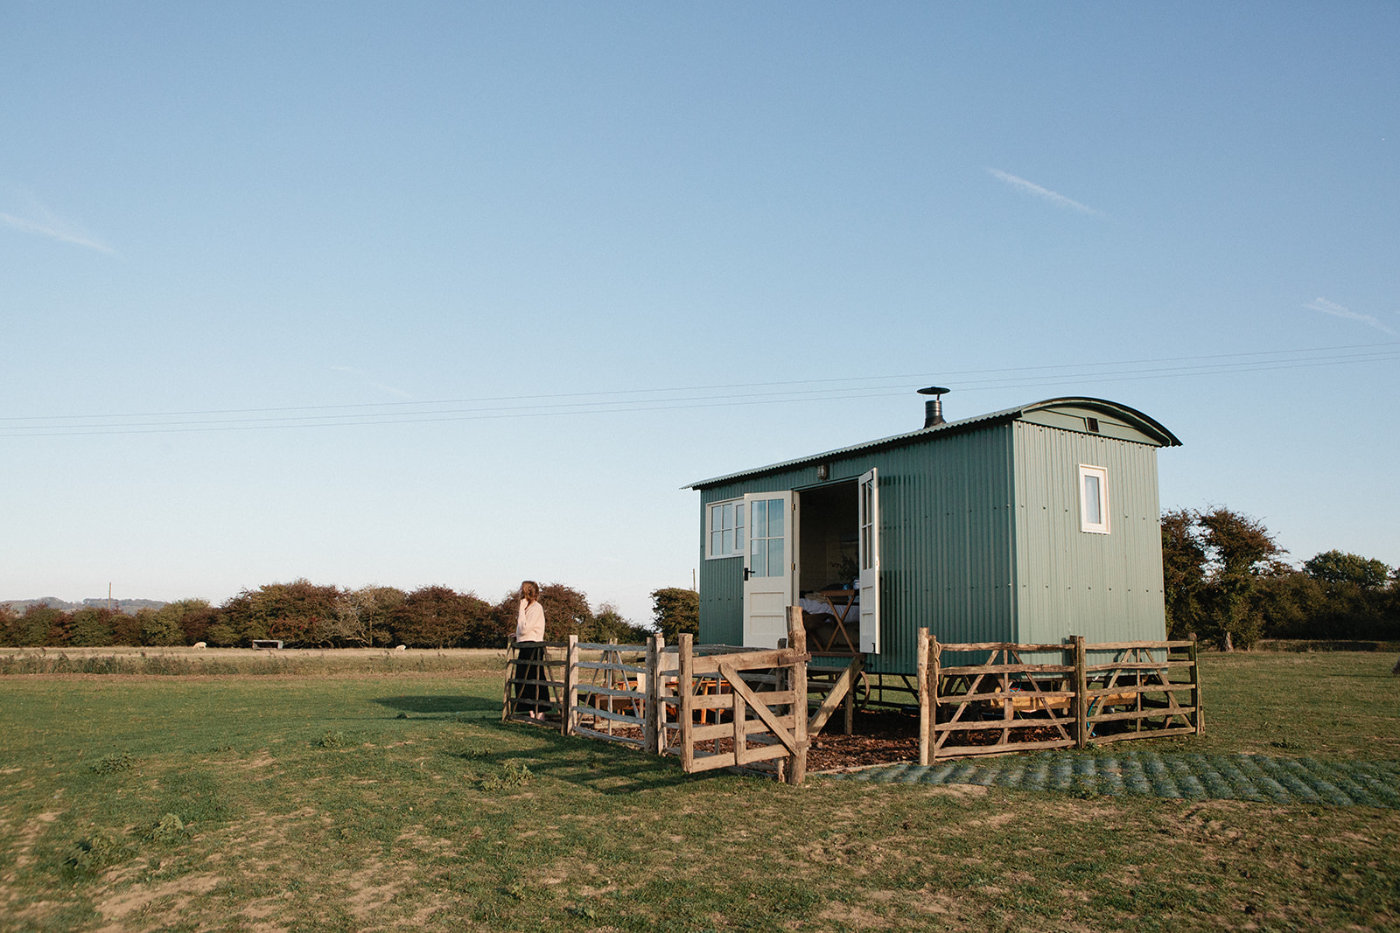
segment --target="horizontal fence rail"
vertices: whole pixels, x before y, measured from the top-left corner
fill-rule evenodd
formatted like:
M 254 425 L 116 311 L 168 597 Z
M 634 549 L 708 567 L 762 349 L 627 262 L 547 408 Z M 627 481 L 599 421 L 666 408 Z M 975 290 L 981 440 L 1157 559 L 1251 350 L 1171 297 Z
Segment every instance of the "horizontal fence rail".
M 1061 644 L 971 643 L 941 644 L 922 628 L 919 633 L 920 763 L 926 766 L 936 760 L 1039 749 L 1088 746 L 1133 739 L 1202 733 L 1203 724 L 1196 640 L 1136 642 L 1088 643 L 1078 635 Z

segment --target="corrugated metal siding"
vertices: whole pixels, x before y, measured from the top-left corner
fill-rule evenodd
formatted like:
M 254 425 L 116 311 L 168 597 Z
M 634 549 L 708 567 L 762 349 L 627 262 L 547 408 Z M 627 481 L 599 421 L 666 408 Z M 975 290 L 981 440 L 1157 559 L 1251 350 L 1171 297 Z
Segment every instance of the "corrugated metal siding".
M 829 457 L 830 483 L 853 480 L 872 467 L 879 469 L 881 556 L 881 653 L 867 664 L 875 672 L 914 673 L 917 629 L 926 625 L 943 642 L 1017 641 L 1056 642 L 1073 633 L 1094 641 L 1162 639 L 1165 635 L 1155 446 L 1015 420 L 878 449 L 851 449 Z M 701 489 L 700 555 L 701 642 L 741 644 L 743 609 L 742 558 L 705 560 L 704 515 L 709 503 L 740 497 L 746 492 L 797 491 L 801 524 L 801 490 L 817 486 L 817 460 L 805 460 L 782 469 L 739 476 Z M 1111 534 L 1083 533 L 1079 528 L 1078 464 L 1102 466 L 1108 470 Z
M 1010 427 L 1005 424 L 940 439 L 938 443 L 917 444 L 864 452 L 831 461 L 829 483 L 855 479 L 873 466 L 879 470 L 881 555 L 881 654 L 867 665 L 871 671 L 915 673 L 917 629 L 926 625 L 943 641 L 1008 640 L 1013 630 L 1014 580 L 1012 450 Z M 709 504 L 755 492 L 795 489 L 799 490 L 818 485 L 815 463 L 702 489 L 701 504 L 700 640 L 705 643 L 742 643 L 742 558 L 704 560 L 704 513 Z
M 1091 641 L 1159 640 L 1165 637 L 1156 447 L 1019 422 L 1012 426 L 1015 439 L 1015 499 L 1019 525 L 1016 539 L 1018 642 L 1054 642 L 1075 633 Z M 1084 533 L 1080 528 L 1078 465 L 1103 466 L 1108 472 L 1110 534 Z
M 743 608 L 742 577 L 743 557 L 734 557 L 711 560 L 706 558 L 706 513 L 709 504 L 731 496 L 712 496 L 707 492 L 702 494 L 700 518 L 700 552 L 698 582 L 700 595 L 699 612 L 699 642 L 710 644 L 742 644 L 742 612 Z
M 947 438 L 938 443 L 888 450 L 877 461 L 880 474 L 882 605 L 882 653 L 867 665 L 875 672 L 913 673 L 916 669 L 917 629 L 926 626 L 942 642 L 1001 640 L 1011 636 L 1014 580 L 1012 523 L 1011 446 L 1009 426 L 1000 425 Z

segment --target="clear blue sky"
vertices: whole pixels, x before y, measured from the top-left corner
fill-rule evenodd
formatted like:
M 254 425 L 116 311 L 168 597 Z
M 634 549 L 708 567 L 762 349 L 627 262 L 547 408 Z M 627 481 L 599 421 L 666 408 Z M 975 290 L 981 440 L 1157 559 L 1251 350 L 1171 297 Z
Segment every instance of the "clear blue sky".
M 98 596 L 225 599 L 242 589 L 300 577 L 338 586 L 443 584 L 496 601 L 523 577 L 565 582 L 646 622 L 653 588 L 690 585 L 699 545 L 698 479 L 911 430 L 923 422 L 917 386 L 944 383 L 950 419 L 1061 395 L 1102 396 L 1144 410 L 1186 442 L 1159 455 L 1163 507 L 1227 506 L 1262 519 L 1297 561 L 1334 547 L 1400 564 L 1395 464 L 1400 454 L 1400 5 L 1391 2 L 1174 4 L 53 3 L 1 1 L 0 29 L 0 599 Z

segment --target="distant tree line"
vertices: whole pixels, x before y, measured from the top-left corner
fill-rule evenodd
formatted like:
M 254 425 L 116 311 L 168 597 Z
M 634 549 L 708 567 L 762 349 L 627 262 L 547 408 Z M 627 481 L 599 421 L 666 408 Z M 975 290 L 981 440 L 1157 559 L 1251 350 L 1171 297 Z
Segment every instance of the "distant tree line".
M 0 645 L 37 647 L 188 646 L 201 642 L 214 647 L 249 647 L 254 640 L 277 639 L 290 648 L 409 646 L 419 648 L 502 648 L 515 630 L 519 595 L 513 592 L 495 604 L 445 586 L 429 586 L 410 592 L 378 585 L 349 590 L 299 580 L 242 591 L 218 607 L 196 598 L 183 600 L 129 614 L 103 607 L 87 606 L 69 611 L 42 604 L 29 605 L 22 613 L 0 605 Z M 665 588 L 652 592 L 655 616 L 650 625 L 638 625 L 622 617 L 615 606 L 605 602 L 593 610 L 584 594 L 559 582 L 541 587 L 549 641 L 577 635 L 584 641 L 638 643 L 659 629 L 671 640 L 681 631 L 698 631 L 698 595 L 687 589 Z
M 1283 560 L 1285 552 L 1260 521 L 1220 506 L 1207 511 L 1182 509 L 1163 513 L 1161 525 L 1168 634 L 1175 639 L 1193 632 L 1222 649 L 1247 648 L 1261 638 L 1400 641 L 1400 571 L 1380 561 L 1335 549 L 1320 553 L 1294 567 Z
M 513 592 L 495 603 L 441 585 L 408 592 L 378 585 L 349 590 L 299 580 L 242 591 L 219 607 L 195 598 L 139 610 L 133 615 L 91 605 L 67 611 L 39 603 L 19 612 L 0 605 L 0 646 L 176 646 L 204 642 L 211 646 L 247 647 L 256 639 L 281 639 L 287 647 L 502 647 L 514 629 L 519 596 Z M 1316 555 L 1296 567 L 1284 561 L 1285 552 L 1260 521 L 1225 508 L 1172 510 L 1162 514 L 1161 525 L 1167 629 L 1173 639 L 1192 633 L 1221 648 L 1248 648 L 1261 638 L 1400 641 L 1400 571 L 1380 561 L 1333 549 Z M 584 641 L 638 643 L 657 630 L 672 644 L 682 632 L 698 633 L 698 594 L 686 588 L 663 588 L 652 592 L 653 617 L 648 624 L 633 624 L 606 602 L 594 610 L 583 593 L 559 582 L 541 588 L 549 641 L 575 634 Z

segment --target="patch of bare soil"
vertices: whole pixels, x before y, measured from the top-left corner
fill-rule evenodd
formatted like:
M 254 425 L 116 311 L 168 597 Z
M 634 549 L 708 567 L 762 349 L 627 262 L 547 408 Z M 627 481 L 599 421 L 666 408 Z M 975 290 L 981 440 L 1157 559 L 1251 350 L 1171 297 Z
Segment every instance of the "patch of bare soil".
M 157 929 L 180 915 L 196 897 L 211 892 L 220 882 L 220 877 L 210 874 L 187 876 L 161 884 L 135 885 L 111 896 L 97 905 L 100 912 L 110 925 L 103 928 L 115 931 L 132 929 L 128 922 L 132 913 L 139 910 L 145 911 L 157 902 L 162 902 L 160 916 L 154 924 L 146 928 Z
M 31 860 L 31 850 L 35 842 L 47 826 L 55 821 L 58 817 L 62 815 L 62 811 L 52 811 L 38 814 L 24 826 L 20 833 L 13 851 L 14 867 L 19 868 L 27 866 Z

